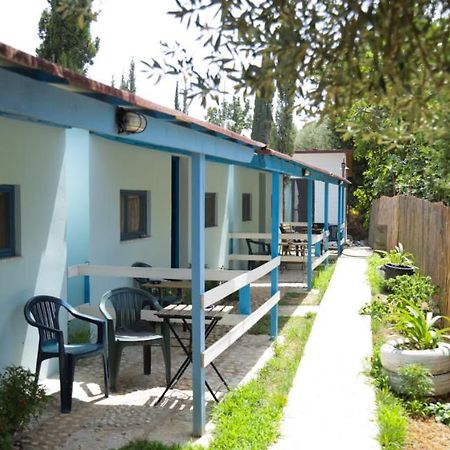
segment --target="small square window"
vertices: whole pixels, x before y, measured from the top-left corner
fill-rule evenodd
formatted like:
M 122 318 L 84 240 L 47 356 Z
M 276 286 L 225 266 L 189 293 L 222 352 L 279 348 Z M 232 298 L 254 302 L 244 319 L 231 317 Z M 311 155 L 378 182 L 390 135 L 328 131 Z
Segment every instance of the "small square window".
M 250 221 L 252 220 L 251 201 L 251 194 L 249 193 L 243 193 L 242 196 L 242 221 Z
M 147 191 L 136 191 L 120 190 L 120 240 L 127 240 L 143 238 L 148 236 L 147 203 Z
M 217 226 L 217 193 L 205 193 L 205 227 L 212 227 Z
M 0 185 L 0 258 L 10 257 L 16 255 L 16 239 L 15 232 L 16 222 L 15 199 L 15 187 L 10 185 Z

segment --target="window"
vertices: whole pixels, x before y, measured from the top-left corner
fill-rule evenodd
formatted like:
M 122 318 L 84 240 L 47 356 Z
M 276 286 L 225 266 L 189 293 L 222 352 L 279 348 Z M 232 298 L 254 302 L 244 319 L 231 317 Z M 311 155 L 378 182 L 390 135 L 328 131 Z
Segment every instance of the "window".
M 147 237 L 148 235 L 147 208 L 147 191 L 136 191 L 120 190 L 120 237 L 122 241 Z
M 205 227 L 212 227 L 217 226 L 217 212 L 216 208 L 217 204 L 217 193 L 205 193 Z
M 15 209 L 15 187 L 10 185 L 0 185 L 0 258 L 10 257 L 16 255 L 15 240 L 15 228 L 16 224 Z
M 252 220 L 251 201 L 251 194 L 249 193 L 243 193 L 242 196 L 242 221 L 250 221 Z

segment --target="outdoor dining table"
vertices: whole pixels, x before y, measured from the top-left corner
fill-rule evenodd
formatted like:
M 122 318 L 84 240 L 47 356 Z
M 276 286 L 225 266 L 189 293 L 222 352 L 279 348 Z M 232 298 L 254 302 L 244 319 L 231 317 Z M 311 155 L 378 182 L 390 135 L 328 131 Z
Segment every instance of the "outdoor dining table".
M 186 355 L 185 359 L 162 394 L 158 399 L 155 404 L 157 404 L 163 399 L 167 392 L 175 386 L 182 376 L 188 367 L 192 362 L 192 329 L 191 325 L 192 317 L 192 305 L 181 304 L 177 305 L 169 305 L 155 314 L 166 323 L 180 345 Z M 205 310 L 205 321 L 207 321 L 207 325 L 205 329 L 205 342 L 219 321 L 223 318 L 224 314 L 228 313 L 232 310 L 233 306 L 215 305 Z M 173 319 L 180 319 L 189 332 L 189 343 L 187 346 L 173 325 Z M 215 365 L 211 361 L 211 366 L 227 389 L 229 388 L 225 380 Z M 205 379 L 205 384 L 215 401 L 218 402 L 217 397 L 209 384 Z

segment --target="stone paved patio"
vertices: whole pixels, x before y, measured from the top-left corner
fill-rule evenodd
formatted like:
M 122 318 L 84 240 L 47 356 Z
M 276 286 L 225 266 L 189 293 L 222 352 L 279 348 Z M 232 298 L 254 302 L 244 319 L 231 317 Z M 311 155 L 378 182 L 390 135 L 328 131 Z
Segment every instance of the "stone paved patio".
M 163 390 L 165 380 L 162 353 L 158 347 L 152 348 L 152 375 L 143 375 L 142 349 L 138 347 L 128 347 L 124 351 L 118 385 L 118 392 L 112 394 L 106 399 L 103 394 L 103 377 L 100 357 L 80 361 L 76 368 L 72 412 L 68 414 L 59 414 L 59 382 L 57 378 L 44 380 L 49 392 L 54 392 L 53 400 L 33 429 L 24 434 L 22 439 L 23 449 L 107 449 L 118 448 L 133 439 L 142 438 L 167 442 L 188 442 L 191 438 L 192 400 L 190 367 L 186 372 L 174 390 L 170 391 L 158 406 L 153 405 Z M 216 360 L 216 364 L 230 386 L 235 387 L 241 382 L 269 349 L 271 342 L 268 336 L 246 334 Z M 172 349 L 172 375 L 185 357 L 182 349 L 176 345 L 173 338 Z M 226 390 L 214 372 L 208 367 L 207 378 L 213 388 L 221 397 Z M 208 392 L 206 397 L 209 408 L 215 403 Z M 218 333 L 223 333 L 228 327 L 217 325 Z
M 21 442 L 23 450 L 80 450 L 91 449 L 102 450 L 118 448 L 135 439 L 157 440 L 168 443 L 183 443 L 192 440 L 192 406 L 191 371 L 189 367 L 174 390 L 170 391 L 159 405 L 153 405 L 166 386 L 162 353 L 159 347 L 152 348 L 152 375 L 143 375 L 142 349 L 138 347 L 127 347 L 123 353 L 117 392 L 106 399 L 103 394 L 103 375 L 100 357 L 80 361 L 76 367 L 72 410 L 71 414 L 60 414 L 59 409 L 59 379 L 55 377 L 43 381 L 53 400 L 39 419 L 22 437 Z M 232 389 L 252 377 L 271 355 L 271 342 L 268 335 L 245 334 L 214 362 Z M 252 306 L 254 310 L 268 298 L 270 288 L 263 287 L 252 287 Z M 172 337 L 172 375 L 184 360 L 184 353 Z M 218 396 L 222 396 L 227 391 L 212 369 L 206 371 L 207 379 Z M 218 325 L 208 340 L 207 346 L 230 329 L 229 325 Z M 215 403 L 207 390 L 206 397 L 209 412 Z M 282 292 L 302 290 L 298 287 L 281 288 Z M 290 316 L 292 307 L 280 307 L 281 316 L 285 308 Z M 304 315 L 312 307 L 307 305 L 300 314 Z M 233 322 L 226 316 L 223 323 Z

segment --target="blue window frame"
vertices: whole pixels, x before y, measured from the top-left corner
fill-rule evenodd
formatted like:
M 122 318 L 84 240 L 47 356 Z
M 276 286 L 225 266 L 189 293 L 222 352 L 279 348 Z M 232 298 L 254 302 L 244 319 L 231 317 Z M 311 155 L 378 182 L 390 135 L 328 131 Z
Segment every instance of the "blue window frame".
M 147 191 L 121 190 L 120 193 L 120 238 L 122 241 L 127 240 L 143 238 L 148 237 L 147 204 Z
M 0 258 L 10 257 L 16 255 L 15 236 L 15 228 L 16 224 L 15 209 L 15 187 L 11 185 L 0 185 Z

